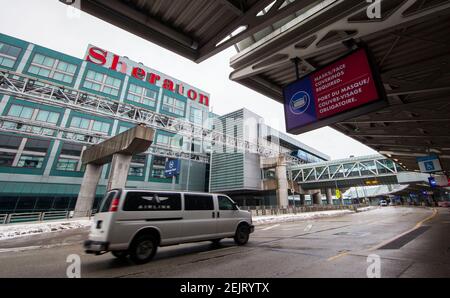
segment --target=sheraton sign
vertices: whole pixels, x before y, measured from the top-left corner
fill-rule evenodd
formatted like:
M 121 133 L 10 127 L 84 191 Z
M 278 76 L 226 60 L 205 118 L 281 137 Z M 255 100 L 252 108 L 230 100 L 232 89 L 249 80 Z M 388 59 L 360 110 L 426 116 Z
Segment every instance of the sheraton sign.
M 149 84 L 161 87 L 166 90 L 179 94 L 188 98 L 193 101 L 197 102 L 202 105 L 209 106 L 209 95 L 196 88 L 188 85 L 178 80 L 172 78 L 162 73 L 147 67 L 140 63 L 137 63 L 131 60 L 126 57 L 122 57 L 95 46 L 89 45 L 85 58 L 86 61 L 90 62 L 133 77 L 138 80 L 147 82 Z

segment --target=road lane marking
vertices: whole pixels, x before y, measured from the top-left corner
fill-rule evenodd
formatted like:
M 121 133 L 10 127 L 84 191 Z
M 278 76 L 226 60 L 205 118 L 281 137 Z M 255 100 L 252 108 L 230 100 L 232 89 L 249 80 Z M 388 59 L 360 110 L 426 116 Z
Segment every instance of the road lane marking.
M 433 214 L 421 221 L 417 223 L 415 227 L 417 228 L 421 226 L 426 222 L 430 220 L 436 216 L 438 212 L 439 211 L 435 208 L 433 208 Z
M 266 231 L 277 227 L 281 225 L 280 224 L 276 224 L 276 225 L 271 226 L 261 229 L 262 231 Z
M 344 256 L 348 255 L 350 252 L 351 251 L 346 251 L 341 253 L 331 257 L 326 260 L 328 261 L 332 261 Z
M 423 225 L 426 222 L 430 220 L 436 216 L 438 212 L 436 208 L 433 208 L 433 214 L 424 219 L 420 221 L 411 229 L 399 235 L 398 235 L 393 238 L 383 242 L 373 247 L 368 249 L 368 251 L 372 251 L 377 249 L 401 237 L 417 229 Z M 344 256 L 348 255 L 351 251 L 347 251 L 328 258 L 327 261 L 333 261 Z
M 422 226 L 423 224 L 432 219 L 438 214 L 438 210 L 435 208 L 433 208 L 433 212 L 431 215 L 424 219 L 420 221 L 412 228 L 388 240 L 382 242 L 368 249 L 368 251 L 371 251 L 376 250 L 388 244 L 389 243 L 394 241 L 401 237 L 405 236 L 405 235 L 414 231 Z

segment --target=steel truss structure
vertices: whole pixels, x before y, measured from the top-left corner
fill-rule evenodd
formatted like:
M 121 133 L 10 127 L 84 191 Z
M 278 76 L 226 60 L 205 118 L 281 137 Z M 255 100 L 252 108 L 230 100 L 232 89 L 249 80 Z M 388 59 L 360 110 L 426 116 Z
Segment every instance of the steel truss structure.
M 266 157 L 271 157 L 279 155 L 279 151 L 224 134 L 216 130 L 205 128 L 180 118 L 163 115 L 151 110 L 92 94 L 88 92 L 78 90 L 13 72 L 2 70 L 0 74 L 0 93 L 36 103 L 68 108 L 90 114 L 99 115 L 128 122 L 145 125 L 152 128 L 169 132 L 185 137 L 189 140 L 199 140 L 210 145 L 222 145 L 248 152 L 257 153 Z M 91 145 L 106 140 L 109 136 L 104 135 L 79 129 L 59 127 L 55 125 L 48 124 L 5 116 L 0 116 L 0 131 L 18 133 L 33 136 L 47 137 L 60 140 Z M 209 155 L 202 153 L 185 151 L 152 145 L 148 153 L 177 158 L 197 160 L 209 164 Z M 303 164 L 302 160 L 286 154 L 289 164 Z
M 364 178 L 373 178 L 387 176 L 392 176 L 403 170 L 400 166 L 396 165 L 395 162 L 380 155 L 370 155 L 361 157 L 338 160 L 333 161 L 316 163 L 291 167 L 293 180 L 299 183 L 309 183 L 331 181 Z

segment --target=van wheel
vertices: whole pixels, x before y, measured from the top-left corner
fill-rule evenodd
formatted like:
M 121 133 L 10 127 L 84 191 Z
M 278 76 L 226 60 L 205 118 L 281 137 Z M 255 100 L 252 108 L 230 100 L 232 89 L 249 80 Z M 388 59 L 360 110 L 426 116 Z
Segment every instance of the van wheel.
M 134 240 L 130 246 L 130 257 L 133 262 L 137 264 L 143 264 L 149 262 L 153 258 L 156 253 L 157 249 L 157 241 L 153 236 L 149 235 L 142 235 Z
M 126 259 L 129 253 L 127 252 L 129 251 L 111 251 L 112 255 L 117 258 L 120 259 Z
M 248 226 L 244 225 L 240 225 L 237 229 L 234 238 L 234 240 L 237 245 L 244 245 L 248 242 L 250 233 L 250 230 Z

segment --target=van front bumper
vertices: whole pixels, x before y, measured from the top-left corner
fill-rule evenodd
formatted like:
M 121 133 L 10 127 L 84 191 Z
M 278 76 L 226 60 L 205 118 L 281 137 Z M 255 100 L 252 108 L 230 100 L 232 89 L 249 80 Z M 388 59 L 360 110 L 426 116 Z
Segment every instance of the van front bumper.
M 89 240 L 85 240 L 83 245 L 86 253 L 95 254 L 102 253 L 100 252 L 108 251 L 109 243 L 107 242 L 95 241 Z

